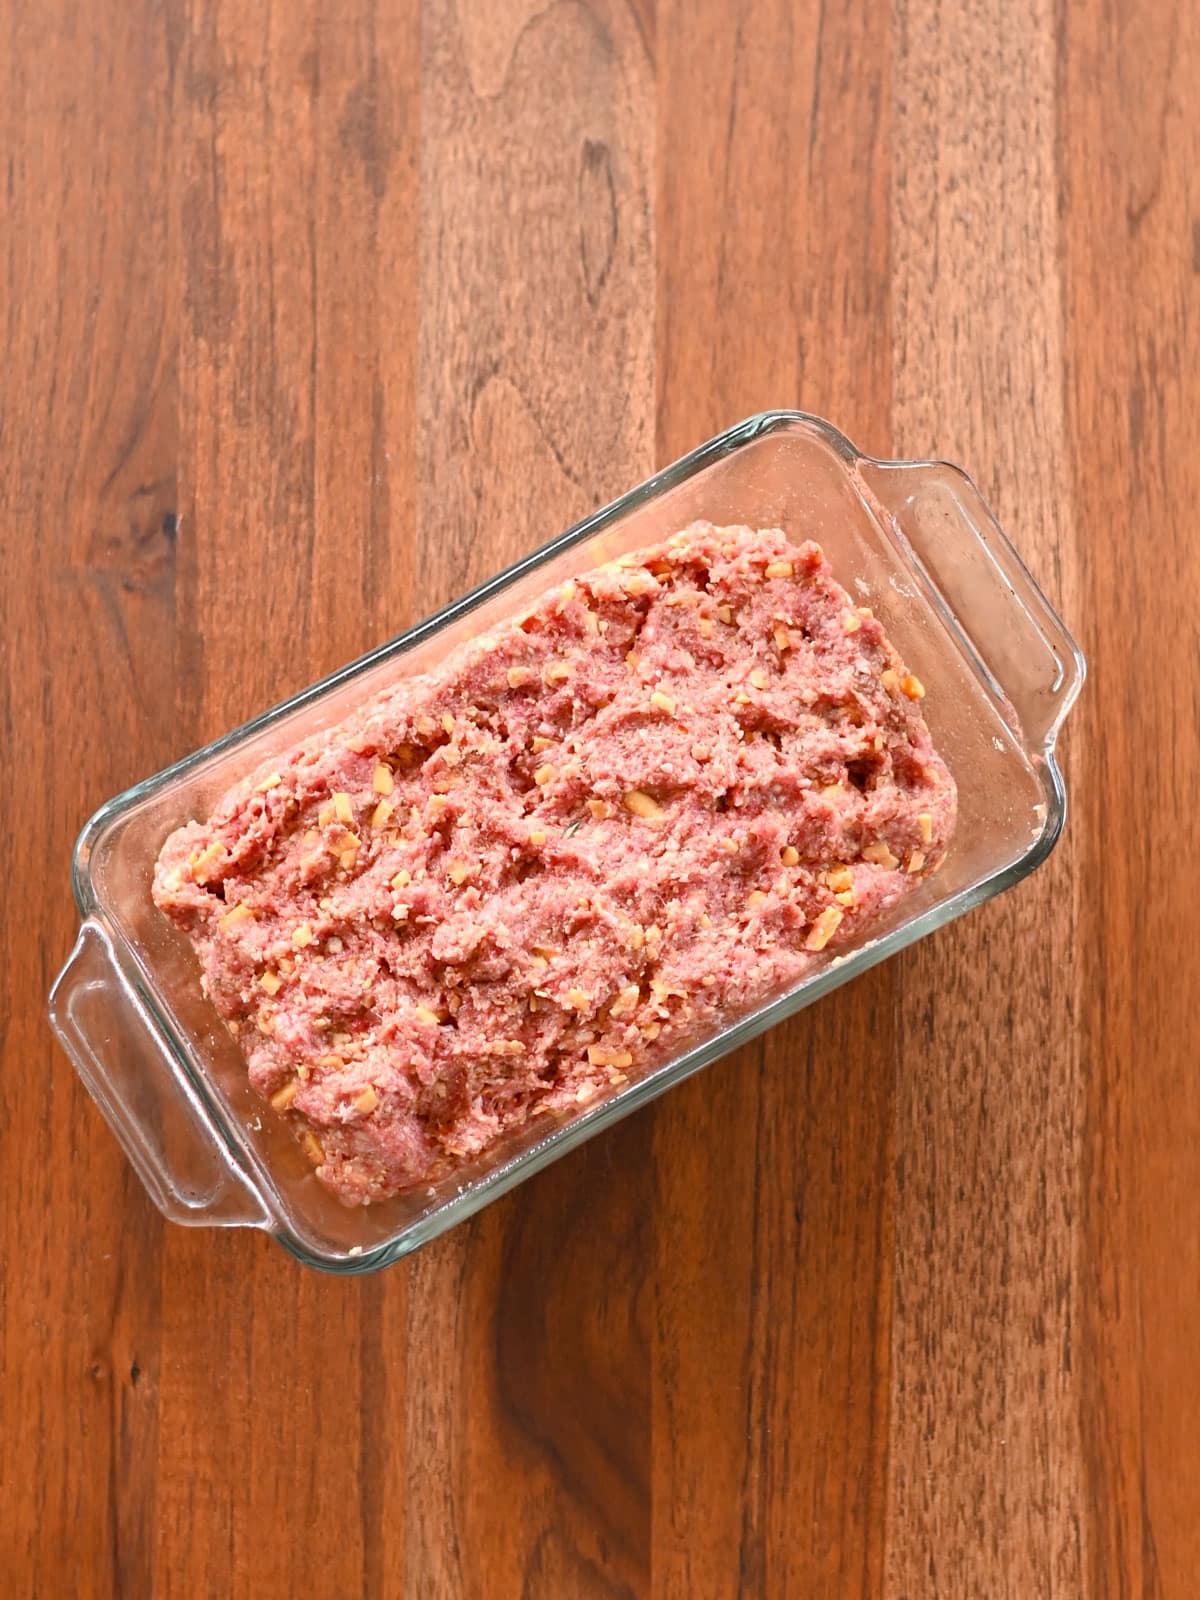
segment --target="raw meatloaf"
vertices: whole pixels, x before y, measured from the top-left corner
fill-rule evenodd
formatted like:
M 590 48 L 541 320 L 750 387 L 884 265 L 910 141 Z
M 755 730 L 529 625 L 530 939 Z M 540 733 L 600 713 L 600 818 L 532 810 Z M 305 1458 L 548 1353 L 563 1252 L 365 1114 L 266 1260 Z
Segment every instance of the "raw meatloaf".
M 155 869 L 154 900 L 193 940 L 205 990 L 241 1044 L 255 1088 L 293 1123 L 319 1179 L 346 1204 L 368 1203 L 447 1175 L 540 1114 L 576 1111 L 806 976 L 942 860 L 953 828 L 956 789 L 919 712 L 923 686 L 905 670 L 869 609 L 854 606 L 815 544 L 791 545 L 782 533 L 696 523 L 666 542 L 576 578 L 447 658 L 435 673 L 400 681 L 337 728 L 287 750 L 166 841 Z

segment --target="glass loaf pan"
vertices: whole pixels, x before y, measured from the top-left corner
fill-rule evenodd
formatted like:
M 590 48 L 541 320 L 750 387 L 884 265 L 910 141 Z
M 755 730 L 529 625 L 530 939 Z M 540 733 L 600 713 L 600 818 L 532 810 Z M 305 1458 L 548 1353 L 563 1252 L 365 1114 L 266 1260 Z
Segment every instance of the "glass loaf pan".
M 1056 734 L 1082 683 L 1082 655 L 965 474 L 944 462 L 882 462 L 863 456 L 833 426 L 797 411 L 754 416 L 726 431 L 407 633 L 102 806 L 85 826 L 74 851 L 73 886 L 82 921 L 80 936 L 50 995 L 52 1024 L 154 1201 L 168 1219 L 192 1225 L 264 1227 L 301 1260 L 327 1270 L 361 1273 L 400 1258 L 688 1075 L 1032 871 L 1051 849 L 1065 821 L 1065 792 L 1055 760 Z M 839 581 L 875 612 L 911 670 L 927 685 L 926 720 L 959 786 L 958 829 L 946 863 L 860 940 L 787 992 L 648 1074 L 566 1118 L 537 1118 L 513 1140 L 448 1179 L 365 1209 L 346 1209 L 323 1190 L 289 1130 L 251 1091 L 240 1050 L 201 991 L 191 946 L 150 901 L 152 865 L 168 832 L 208 810 L 221 793 L 272 753 L 337 722 L 385 683 L 423 671 L 460 641 L 487 628 L 554 584 L 674 533 L 694 519 L 782 528 L 795 542 L 811 536 L 824 546 Z

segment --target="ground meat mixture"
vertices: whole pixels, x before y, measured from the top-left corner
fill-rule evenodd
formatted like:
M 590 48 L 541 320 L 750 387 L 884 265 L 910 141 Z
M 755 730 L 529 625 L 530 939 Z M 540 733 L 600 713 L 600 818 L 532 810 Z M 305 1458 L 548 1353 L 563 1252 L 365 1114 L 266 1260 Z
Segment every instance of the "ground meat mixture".
M 811 973 L 942 861 L 953 829 L 956 791 L 919 711 L 924 687 L 903 667 L 868 608 L 853 605 L 815 544 L 791 545 L 781 532 L 697 523 L 666 542 L 575 578 L 448 657 L 434 673 L 399 681 L 335 729 L 291 747 L 166 841 L 155 869 L 154 901 L 194 942 L 206 992 L 241 1045 L 254 1087 L 293 1125 L 321 1181 L 346 1204 L 368 1203 L 447 1175 L 538 1115 L 577 1111 Z

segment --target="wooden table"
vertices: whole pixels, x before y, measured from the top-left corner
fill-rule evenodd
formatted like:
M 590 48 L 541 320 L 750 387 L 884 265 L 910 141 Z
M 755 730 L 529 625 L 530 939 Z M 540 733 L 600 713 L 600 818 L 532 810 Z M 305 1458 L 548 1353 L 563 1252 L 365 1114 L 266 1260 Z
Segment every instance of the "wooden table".
M 722 0 L 289 0 L 1 0 L 0 726 L 9 783 L 0 817 L 4 1180 L 0 1560 L 7 1595 L 24 1596 L 794 1597 L 1193 1596 L 1200 1581 L 1200 823 L 1200 449 L 1200 12 L 1170 0 L 784 3 Z M 163 1225 L 46 1029 L 43 997 L 74 935 L 66 868 L 75 831 L 98 802 L 405 625 L 727 423 L 777 403 L 825 413 L 874 453 L 944 454 L 969 466 L 1085 645 L 1092 676 L 1065 743 L 1073 813 L 1064 843 L 1033 880 L 714 1068 L 396 1269 L 346 1283 L 305 1272 L 266 1237 Z

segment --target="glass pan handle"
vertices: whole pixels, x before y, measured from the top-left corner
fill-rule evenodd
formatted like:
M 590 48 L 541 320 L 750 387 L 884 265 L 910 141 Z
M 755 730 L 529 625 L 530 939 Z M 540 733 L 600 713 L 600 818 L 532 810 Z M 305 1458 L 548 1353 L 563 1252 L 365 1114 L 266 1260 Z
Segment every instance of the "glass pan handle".
M 889 513 L 917 569 L 923 574 L 953 629 L 967 639 L 986 668 L 994 687 L 1015 711 L 1030 747 L 1051 753 L 1061 723 L 1081 688 L 1086 665 L 1077 645 L 1010 542 L 971 479 L 958 468 L 943 462 L 884 462 L 863 460 L 858 467 L 872 498 Z
M 226 1146 L 202 1100 L 116 958 L 109 935 L 99 920 L 88 919 L 50 994 L 50 1020 L 85 1085 L 102 1112 L 154 1203 L 167 1219 L 187 1225 L 266 1225 L 267 1213 Z

